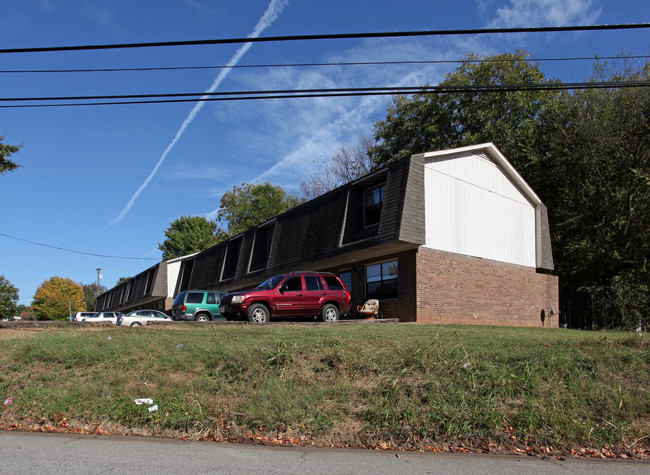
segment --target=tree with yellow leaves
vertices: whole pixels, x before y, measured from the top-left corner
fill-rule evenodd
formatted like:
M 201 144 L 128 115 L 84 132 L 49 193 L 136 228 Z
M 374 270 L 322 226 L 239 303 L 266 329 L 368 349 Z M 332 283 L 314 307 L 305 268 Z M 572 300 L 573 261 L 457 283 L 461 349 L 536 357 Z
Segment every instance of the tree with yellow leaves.
M 74 313 L 86 310 L 82 285 L 76 283 L 70 279 L 55 276 L 45 281 L 37 288 L 32 305 L 37 319 L 42 320 L 65 320 Z

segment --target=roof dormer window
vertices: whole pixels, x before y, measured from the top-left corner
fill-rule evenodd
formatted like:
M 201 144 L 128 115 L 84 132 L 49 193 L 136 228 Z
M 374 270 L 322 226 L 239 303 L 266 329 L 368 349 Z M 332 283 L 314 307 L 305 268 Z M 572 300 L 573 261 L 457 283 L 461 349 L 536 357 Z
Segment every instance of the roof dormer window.
M 384 195 L 385 185 L 380 185 L 380 186 L 367 190 L 364 195 L 364 226 L 367 227 L 379 224 Z

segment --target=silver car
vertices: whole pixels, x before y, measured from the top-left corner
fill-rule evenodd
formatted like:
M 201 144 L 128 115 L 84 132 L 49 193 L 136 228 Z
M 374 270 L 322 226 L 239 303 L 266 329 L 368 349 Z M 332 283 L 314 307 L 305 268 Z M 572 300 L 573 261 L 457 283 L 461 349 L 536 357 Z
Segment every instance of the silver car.
M 135 310 L 119 318 L 116 323 L 118 325 L 135 327 L 145 325 L 149 322 L 173 321 L 172 319 L 163 312 L 156 310 Z

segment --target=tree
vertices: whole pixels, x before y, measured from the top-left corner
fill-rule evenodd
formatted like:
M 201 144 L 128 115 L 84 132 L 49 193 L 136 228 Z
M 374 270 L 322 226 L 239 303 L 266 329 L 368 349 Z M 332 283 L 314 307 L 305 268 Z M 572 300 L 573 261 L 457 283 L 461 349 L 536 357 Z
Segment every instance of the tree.
M 333 155 L 330 160 L 316 170 L 312 175 L 301 180 L 300 187 L 303 194 L 309 199 L 319 196 L 346 183 L 348 183 L 367 174 L 377 167 L 369 152 L 373 144 L 372 140 L 367 137 L 362 137 L 359 144 L 350 148 L 342 146 L 340 150 Z
M 17 304 L 19 297 L 19 291 L 4 275 L 0 275 L 0 319 L 9 319 L 17 314 Z
M 12 171 L 20 166 L 9 159 L 10 156 L 15 153 L 18 152 L 22 145 L 20 146 L 15 146 L 7 144 L 3 144 L 4 136 L 0 136 L 0 175 L 4 174 L 10 171 Z
M 79 311 L 85 311 L 86 307 L 83 290 L 81 285 L 74 282 L 68 278 L 63 278 L 55 276 L 44 282 L 37 288 L 32 304 L 36 317 L 40 320 L 65 320 L 72 314 Z
M 109 290 L 104 286 L 95 282 L 91 284 L 83 285 L 82 286 L 84 296 L 84 300 L 86 304 L 86 308 L 89 310 L 93 310 L 95 307 L 96 301 L 99 295 Z
M 537 120 L 544 103 L 558 93 L 545 91 L 494 92 L 488 93 L 477 91 L 473 92 L 434 94 L 417 94 L 410 97 L 401 95 L 395 97 L 389 107 L 386 120 L 377 122 L 374 126 L 376 144 L 370 151 L 376 163 L 384 163 L 401 159 L 413 154 L 487 142 L 493 142 L 523 175 L 530 161 L 530 156 L 537 132 Z M 455 72 L 448 74 L 440 86 L 522 85 L 548 82 L 536 63 L 526 61 L 529 55 L 523 50 L 517 52 L 481 57 L 469 54 Z
M 582 295 L 591 303 L 591 321 L 577 322 L 581 326 L 635 328 L 650 309 L 648 293 L 650 282 L 647 266 L 650 255 L 650 138 L 650 90 L 640 87 L 584 90 L 562 94 L 545 109 L 540 122 L 541 133 L 537 147 L 541 155 L 537 164 L 537 188 L 549 208 L 554 241 L 554 250 L 562 293 L 576 299 Z M 634 68 L 628 64 L 621 70 L 612 69 L 605 63 L 597 63 L 591 81 L 649 81 L 650 65 L 646 62 L 644 66 Z
M 127 277 L 120 277 L 115 285 L 116 287 L 125 282 L 131 279 L 133 277 L 129 276 Z
M 279 186 L 275 186 L 267 183 L 257 185 L 245 183 L 240 186 L 234 186 L 232 191 L 227 192 L 222 196 L 220 208 L 218 212 L 218 219 L 227 225 L 226 233 L 228 237 L 234 236 L 297 206 L 304 201 L 300 198 L 287 192 Z
M 166 239 L 163 243 L 159 243 L 158 248 L 163 252 L 162 259 L 167 260 L 202 251 L 211 247 L 223 240 L 225 236 L 224 232 L 217 227 L 217 223 L 204 217 L 194 216 L 184 216 L 171 222 L 165 233 Z

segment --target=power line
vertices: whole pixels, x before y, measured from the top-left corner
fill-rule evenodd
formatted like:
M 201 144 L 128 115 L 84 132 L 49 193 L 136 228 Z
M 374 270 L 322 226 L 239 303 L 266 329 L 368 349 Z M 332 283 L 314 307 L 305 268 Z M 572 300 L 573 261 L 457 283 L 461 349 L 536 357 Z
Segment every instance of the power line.
M 421 86 L 416 86 L 410 87 L 406 86 L 404 87 L 377 87 L 355 88 L 337 88 L 303 89 L 271 90 L 237 91 L 199 92 L 195 93 L 169 93 L 149 94 L 115 95 L 75 96 L 60 96 L 54 97 L 50 96 L 38 97 L 10 98 L 0 98 L 0 101 L 46 101 L 69 100 L 125 99 L 146 98 L 181 97 L 192 97 L 196 100 L 203 96 L 215 97 L 216 96 L 241 96 L 271 94 L 302 94 L 325 93 L 354 92 L 373 92 L 388 91 L 389 93 L 402 92 L 404 93 L 415 92 L 428 88 Z
M 523 61 L 528 62 L 575 61 L 589 60 L 593 61 L 610 60 L 647 59 L 650 55 L 635 55 L 633 56 L 601 56 L 583 57 L 551 58 L 497 59 L 493 58 L 454 60 L 423 60 L 399 61 L 340 62 L 314 63 L 290 63 L 266 64 L 236 65 L 232 66 L 224 65 L 200 66 L 143 67 L 135 68 L 99 68 L 77 69 L 51 69 L 29 70 L 0 70 L 0 74 L 35 73 L 83 73 L 106 72 L 128 72 L 161 71 L 218 69 L 241 69 L 299 67 L 342 66 L 402 65 L 441 64 L 507 62 Z
M 53 101 L 72 100 L 79 101 L 99 100 L 103 102 L 91 102 L 23 104 L 0 105 L 0 108 L 31 108 L 110 105 L 123 105 L 210 101 L 225 101 L 306 98 L 341 97 L 406 94 L 449 94 L 514 92 L 616 88 L 649 87 L 650 81 L 608 81 L 606 82 L 586 82 L 568 83 L 552 82 L 541 84 L 499 85 L 441 86 L 386 87 L 368 88 L 355 88 L 247 91 L 155 94 L 88 96 L 43 97 L 21 98 L 0 98 L 0 102 Z M 131 99 L 117 101 L 111 99 Z
M 650 23 L 636 23 L 632 24 L 563 26 L 553 27 L 496 28 L 486 29 L 431 30 L 417 31 L 331 34 L 311 35 L 274 36 L 269 37 L 212 39 L 137 43 L 65 46 L 13 48 L 0 49 L 0 54 L 71 51 L 157 47 L 186 46 L 247 43 L 295 41 L 341 39 L 383 38 L 396 37 L 437 36 L 488 34 L 530 33 L 555 32 L 588 31 L 618 30 L 629 29 L 650 28 Z
M 3 236 L 12 239 L 25 242 L 36 245 L 55 249 L 73 253 L 91 256 L 98 257 L 118 259 L 133 260 L 159 260 L 158 258 L 134 257 L 113 256 L 109 255 L 98 254 L 79 251 L 73 250 L 28 240 L 9 235 L 0 232 L 0 236 Z

